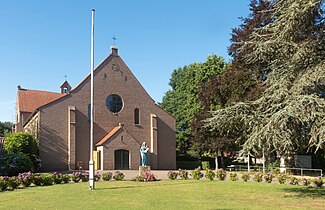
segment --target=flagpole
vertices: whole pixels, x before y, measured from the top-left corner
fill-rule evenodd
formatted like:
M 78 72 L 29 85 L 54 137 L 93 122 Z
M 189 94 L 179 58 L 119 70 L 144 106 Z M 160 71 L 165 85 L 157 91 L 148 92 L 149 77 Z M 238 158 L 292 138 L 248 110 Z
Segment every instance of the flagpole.
M 90 105 L 91 103 L 90 110 L 90 116 L 91 120 L 90 125 L 90 151 L 89 170 L 89 184 L 90 190 L 94 190 L 95 189 L 94 180 L 94 170 L 93 151 L 93 130 L 94 110 L 94 83 L 93 79 L 94 63 L 94 19 L 95 9 L 92 9 L 92 16 L 91 35 L 91 100 Z

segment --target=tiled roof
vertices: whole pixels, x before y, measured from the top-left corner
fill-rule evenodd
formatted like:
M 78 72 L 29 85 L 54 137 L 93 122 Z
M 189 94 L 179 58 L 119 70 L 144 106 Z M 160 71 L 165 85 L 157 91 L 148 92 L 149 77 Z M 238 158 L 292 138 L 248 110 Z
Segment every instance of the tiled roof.
M 18 101 L 19 111 L 22 112 L 32 112 L 37 108 L 57 99 L 64 96 L 65 94 L 60 93 L 50 92 L 35 90 L 22 89 L 18 89 Z
M 111 131 L 96 144 L 96 146 L 101 146 L 107 141 L 121 129 L 123 128 L 120 126 L 116 126 L 118 127 L 113 128 L 113 130 Z

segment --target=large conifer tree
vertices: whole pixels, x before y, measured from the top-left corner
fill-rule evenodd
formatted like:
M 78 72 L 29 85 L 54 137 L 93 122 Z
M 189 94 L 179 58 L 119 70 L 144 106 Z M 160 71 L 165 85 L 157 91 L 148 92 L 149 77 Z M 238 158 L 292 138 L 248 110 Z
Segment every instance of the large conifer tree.
M 298 151 L 316 150 L 324 147 L 325 139 L 325 51 L 323 1 L 319 0 L 278 0 L 269 2 L 273 5 L 272 9 L 261 11 L 272 15 L 272 20 L 260 28 L 255 28 L 248 40 L 236 43 L 238 47 L 237 54 L 245 53 L 242 60 L 248 66 L 258 66 L 262 64 L 259 71 L 267 73 L 265 83 L 267 87 L 263 94 L 255 100 L 245 102 L 241 102 L 213 112 L 213 116 L 206 121 L 206 126 L 223 135 L 241 134 L 237 140 L 242 146 L 241 154 L 253 153 L 259 155 L 263 149 L 267 152 L 276 151 L 281 155 L 291 155 Z

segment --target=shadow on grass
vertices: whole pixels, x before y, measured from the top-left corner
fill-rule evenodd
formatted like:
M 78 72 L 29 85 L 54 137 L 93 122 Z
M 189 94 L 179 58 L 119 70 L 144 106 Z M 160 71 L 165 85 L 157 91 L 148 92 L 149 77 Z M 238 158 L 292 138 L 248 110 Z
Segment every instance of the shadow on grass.
M 179 185 L 191 185 L 196 183 L 186 182 L 178 183 L 180 182 L 170 183 L 165 183 L 162 185 L 160 185 L 156 182 L 149 182 L 152 183 L 157 183 L 157 185 L 133 185 L 125 186 L 115 187 L 117 186 L 111 187 L 100 187 L 95 189 L 98 190 L 113 190 L 124 189 L 141 188 L 149 188 L 156 187 L 167 186 L 174 185 L 172 186 Z M 139 183 L 146 183 L 144 182 L 136 182 Z
M 297 187 L 293 188 L 285 188 L 284 191 L 290 193 L 294 193 L 296 194 L 291 196 L 301 197 L 305 197 L 320 198 L 325 198 L 325 189 L 324 187 L 320 188 L 316 188 L 306 187 L 307 188 L 300 187 Z

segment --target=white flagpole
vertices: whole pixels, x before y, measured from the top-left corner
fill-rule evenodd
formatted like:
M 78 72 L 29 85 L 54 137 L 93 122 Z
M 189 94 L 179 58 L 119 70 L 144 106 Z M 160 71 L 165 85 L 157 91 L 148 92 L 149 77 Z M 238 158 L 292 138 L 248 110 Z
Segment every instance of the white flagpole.
M 94 103 L 93 105 L 94 97 L 94 83 L 93 79 L 94 63 L 94 19 L 95 9 L 92 9 L 92 17 L 91 36 L 91 100 L 90 105 L 91 103 L 90 110 L 90 116 L 91 120 L 90 125 L 90 152 L 89 171 L 89 184 L 90 190 L 91 190 L 95 189 L 94 180 L 94 170 L 93 151 L 93 130 L 94 110 Z

